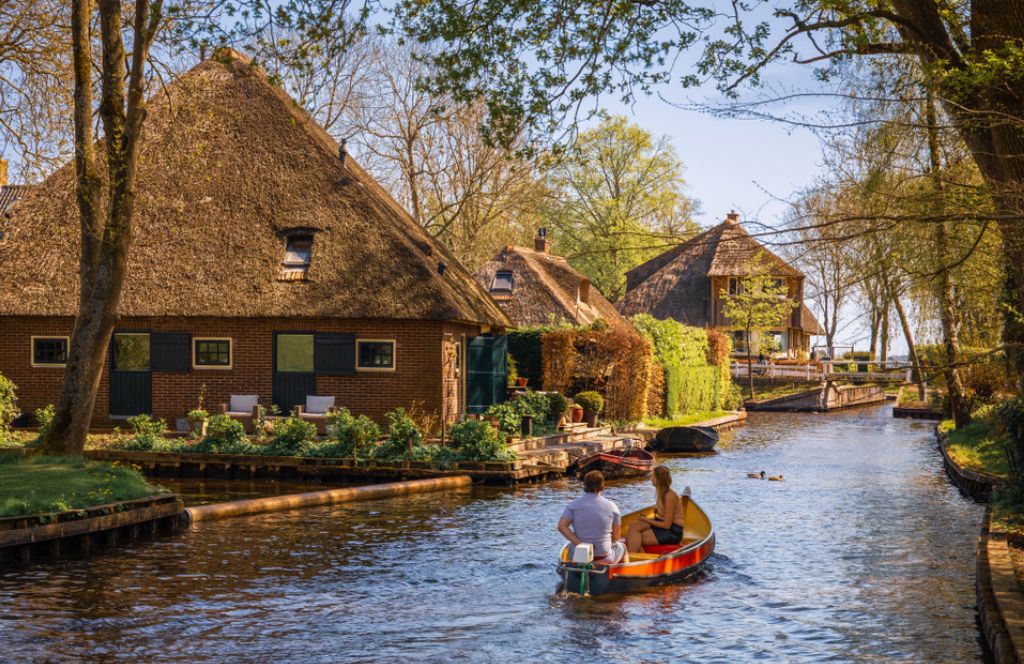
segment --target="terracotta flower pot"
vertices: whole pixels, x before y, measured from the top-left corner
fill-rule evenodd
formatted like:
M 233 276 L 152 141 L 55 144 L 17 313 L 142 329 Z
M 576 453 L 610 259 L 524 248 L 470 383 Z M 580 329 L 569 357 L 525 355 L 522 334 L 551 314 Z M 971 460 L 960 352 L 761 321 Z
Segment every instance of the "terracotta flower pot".
M 572 408 L 572 420 L 573 424 L 582 422 L 584 414 L 583 408 L 576 406 Z
M 199 419 L 188 419 L 190 432 L 197 437 L 205 437 L 207 433 L 207 427 L 208 421 L 204 418 Z
M 517 379 L 517 383 L 518 387 L 523 388 L 527 387 L 528 382 L 528 378 L 520 377 L 518 378 Z

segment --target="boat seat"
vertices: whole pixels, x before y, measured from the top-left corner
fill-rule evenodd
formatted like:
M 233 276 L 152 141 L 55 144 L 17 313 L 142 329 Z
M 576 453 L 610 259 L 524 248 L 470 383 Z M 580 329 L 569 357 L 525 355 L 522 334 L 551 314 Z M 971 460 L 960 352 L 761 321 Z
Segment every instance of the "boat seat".
M 661 556 L 661 554 L 654 553 L 636 552 L 630 552 L 629 554 L 630 562 L 635 562 L 653 560 Z
M 655 554 L 658 556 L 670 553 L 680 548 L 680 545 L 645 545 L 643 548 L 645 553 Z

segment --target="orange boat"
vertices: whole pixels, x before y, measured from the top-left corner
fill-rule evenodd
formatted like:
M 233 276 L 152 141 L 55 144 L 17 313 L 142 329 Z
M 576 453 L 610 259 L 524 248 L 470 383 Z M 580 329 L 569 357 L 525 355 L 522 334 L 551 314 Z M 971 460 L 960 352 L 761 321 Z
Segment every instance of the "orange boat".
M 699 572 L 713 552 L 715 545 L 715 534 L 710 520 L 701 508 L 688 495 L 681 497 L 684 505 L 684 536 L 681 544 L 644 547 L 644 552 L 629 553 L 630 562 L 610 565 L 590 563 L 573 563 L 570 558 L 571 547 L 567 545 L 562 549 L 558 571 L 567 592 L 593 595 L 630 592 L 652 586 L 676 583 Z M 622 519 L 622 533 L 626 532 L 630 522 L 641 517 L 654 518 L 654 505 L 627 515 Z

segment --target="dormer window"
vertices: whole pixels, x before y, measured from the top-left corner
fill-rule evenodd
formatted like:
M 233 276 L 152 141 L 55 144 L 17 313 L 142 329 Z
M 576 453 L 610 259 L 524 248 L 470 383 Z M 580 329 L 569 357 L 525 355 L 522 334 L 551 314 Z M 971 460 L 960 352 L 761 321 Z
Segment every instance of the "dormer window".
M 510 294 L 513 288 L 514 278 L 513 272 L 509 271 L 497 271 L 493 279 L 490 290 L 493 293 Z
M 293 234 L 286 237 L 285 255 L 282 264 L 282 277 L 286 279 L 304 279 L 307 274 L 311 258 L 313 239 L 311 234 Z

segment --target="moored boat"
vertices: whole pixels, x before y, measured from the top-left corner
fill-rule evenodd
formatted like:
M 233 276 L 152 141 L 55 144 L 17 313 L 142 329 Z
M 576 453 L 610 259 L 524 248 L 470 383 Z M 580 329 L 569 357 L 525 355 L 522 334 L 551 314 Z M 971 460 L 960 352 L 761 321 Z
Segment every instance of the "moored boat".
M 710 427 L 696 426 L 682 426 L 680 427 L 668 427 L 660 430 L 654 439 L 647 444 L 646 449 L 652 451 L 671 453 L 680 452 L 705 452 L 713 450 L 719 439 L 719 433 Z
M 630 562 L 610 565 L 587 563 L 583 564 L 570 562 L 570 545 L 563 547 L 558 568 L 566 591 L 583 595 L 632 592 L 648 587 L 679 582 L 699 572 L 713 552 L 715 545 L 715 534 L 710 520 L 701 508 L 688 496 L 683 495 L 685 526 L 683 540 L 679 545 L 669 545 L 645 546 L 643 552 L 629 553 Z M 626 532 L 630 522 L 641 517 L 653 518 L 654 514 L 654 505 L 627 515 L 622 519 L 622 533 Z
M 566 472 L 581 479 L 589 472 L 593 470 L 601 470 L 606 479 L 614 479 L 626 477 L 647 475 L 652 471 L 654 464 L 654 455 L 639 447 L 625 447 L 618 449 L 594 454 L 583 458 L 568 467 Z

